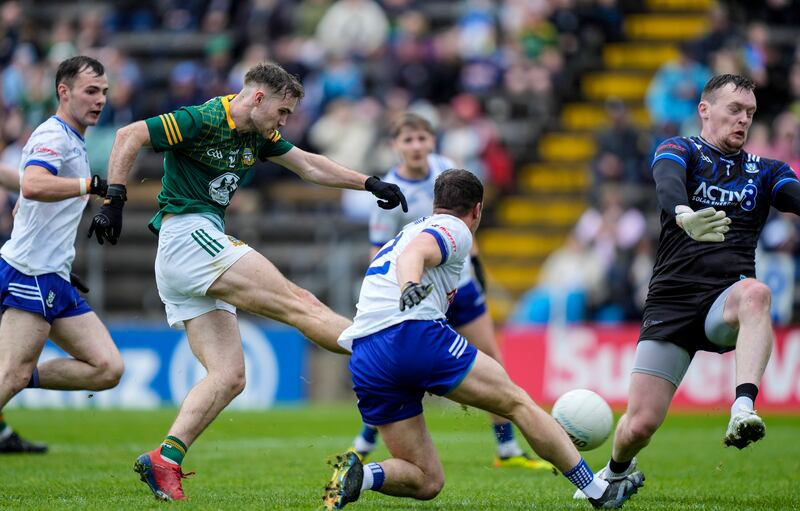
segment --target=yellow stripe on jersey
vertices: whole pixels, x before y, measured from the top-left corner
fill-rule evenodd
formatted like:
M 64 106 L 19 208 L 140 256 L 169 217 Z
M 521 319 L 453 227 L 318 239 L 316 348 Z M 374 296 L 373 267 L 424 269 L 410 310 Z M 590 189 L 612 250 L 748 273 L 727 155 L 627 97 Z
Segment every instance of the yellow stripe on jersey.
M 236 126 L 231 116 L 230 110 L 230 106 L 229 102 L 237 95 L 235 94 L 228 95 L 219 97 L 226 114 L 226 118 L 228 125 L 231 130 L 236 129 Z
M 173 127 L 169 117 L 168 114 L 162 114 L 162 116 L 164 120 L 165 121 L 171 135 L 172 143 L 171 141 L 170 145 L 174 145 L 178 142 L 178 138 Z
M 171 132 L 169 128 L 168 127 L 167 123 L 163 114 L 158 116 L 160 117 L 159 118 L 162 122 L 164 129 L 165 134 L 167 138 L 169 145 L 174 145 L 173 137 L 171 136 Z
M 180 131 L 179 126 L 174 116 L 174 114 L 170 113 L 169 113 L 167 117 L 167 119 L 171 124 L 171 125 L 174 129 L 174 131 L 177 135 L 177 139 L 178 143 L 183 141 L 182 135 Z
M 272 130 L 272 132 L 268 138 L 267 136 L 267 139 L 274 143 L 278 142 L 281 138 L 281 133 L 277 130 Z

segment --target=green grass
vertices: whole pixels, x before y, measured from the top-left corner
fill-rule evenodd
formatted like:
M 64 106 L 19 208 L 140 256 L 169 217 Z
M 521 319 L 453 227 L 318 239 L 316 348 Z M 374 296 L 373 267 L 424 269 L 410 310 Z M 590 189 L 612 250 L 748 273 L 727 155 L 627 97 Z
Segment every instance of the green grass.
M 174 409 L 151 412 L 101 411 L 9 410 L 5 417 L 30 439 L 49 441 L 52 452 L 44 456 L 5 456 L 0 459 L 0 509 L 86 510 L 197 509 L 225 509 L 308 510 L 317 508 L 330 471 L 325 460 L 348 446 L 359 425 L 355 406 L 341 406 L 224 413 L 190 450 L 183 467 L 198 473 L 183 484 L 190 500 L 182 503 L 166 504 L 156 502 L 131 468 L 136 455 L 157 446 L 175 414 Z M 779 510 L 800 509 L 800 451 L 797 436 L 800 431 L 800 417 L 783 416 L 767 417 L 767 438 L 743 451 L 722 448 L 721 439 L 727 419 L 718 415 L 671 415 L 649 447 L 639 456 L 639 463 L 647 478 L 646 487 L 625 506 L 631 510 Z M 491 469 L 493 445 L 484 413 L 431 405 L 426 416 L 445 468 L 448 480 L 441 495 L 433 501 L 419 502 L 368 492 L 348 510 L 512 510 L 591 509 L 587 502 L 572 501 L 573 488 L 564 478 L 518 469 Z M 595 470 L 605 463 L 611 446 L 609 442 L 586 456 Z M 387 452 L 380 447 L 373 459 L 381 459 Z

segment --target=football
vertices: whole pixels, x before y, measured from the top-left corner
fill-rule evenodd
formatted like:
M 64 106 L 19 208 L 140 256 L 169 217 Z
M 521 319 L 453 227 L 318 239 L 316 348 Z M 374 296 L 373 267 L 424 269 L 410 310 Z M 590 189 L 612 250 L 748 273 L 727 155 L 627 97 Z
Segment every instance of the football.
M 587 451 L 599 447 L 608 437 L 611 431 L 613 420 L 611 409 L 605 400 L 595 392 L 585 389 L 576 389 L 565 393 L 554 404 L 551 414 L 567 433 L 579 451 Z

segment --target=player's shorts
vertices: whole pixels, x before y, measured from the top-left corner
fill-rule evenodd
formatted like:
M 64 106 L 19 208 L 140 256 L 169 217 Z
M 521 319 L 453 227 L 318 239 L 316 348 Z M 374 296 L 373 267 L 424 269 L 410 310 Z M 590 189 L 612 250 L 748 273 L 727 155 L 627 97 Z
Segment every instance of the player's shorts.
M 695 352 L 699 350 L 712 351 L 722 353 L 735 348 L 739 328 L 733 328 L 723 320 L 724 307 L 733 285 L 726 288 L 715 297 L 702 321 L 702 329 L 703 343 L 698 349 L 689 349 L 685 343 L 680 343 L 672 338 L 665 338 L 661 339 L 644 337 L 645 327 L 643 322 L 642 331 L 636 351 L 632 372 L 649 374 L 665 379 L 678 387 L 687 371 Z M 659 325 L 650 323 L 646 329 L 653 335 Z
M 438 395 L 446 395 L 458 387 L 469 372 L 477 356 L 477 349 L 458 334 L 443 320 L 409 320 L 389 327 L 371 335 L 353 341 L 353 351 L 349 364 L 358 401 L 358 406 L 364 423 L 375 426 L 387 424 L 407 419 L 422 413 L 422 399 L 426 391 Z
M 455 328 L 469 323 L 479 317 L 487 311 L 484 294 L 474 280 L 472 280 L 458 289 L 454 299 L 447 311 L 446 316 L 449 323 Z
M 669 293 L 650 291 L 645 306 L 639 340 L 657 340 L 670 342 L 684 348 L 692 355 L 697 351 L 706 351 L 724 353 L 734 349 L 737 331 L 731 328 L 722 321 L 722 311 L 732 283 L 728 283 L 724 286 L 710 287 L 699 284 L 684 287 L 680 290 L 670 289 Z
M 20 272 L 4 260 L 0 258 L 0 307 L 4 312 L 8 307 L 29 312 L 43 316 L 46 321 L 51 324 L 57 319 L 81 315 L 92 311 L 92 309 L 69 282 L 56 273 L 51 273 L 34 276 L 29 276 Z
M 247 244 L 225 234 L 217 223 L 207 216 L 200 214 L 184 214 L 168 217 L 161 226 L 155 268 L 158 291 L 165 308 L 169 325 L 174 328 L 183 328 L 183 322 L 217 309 L 225 310 L 235 314 L 236 310 L 234 306 L 216 298 L 205 296 L 210 286 L 229 268 L 242 257 L 252 250 Z

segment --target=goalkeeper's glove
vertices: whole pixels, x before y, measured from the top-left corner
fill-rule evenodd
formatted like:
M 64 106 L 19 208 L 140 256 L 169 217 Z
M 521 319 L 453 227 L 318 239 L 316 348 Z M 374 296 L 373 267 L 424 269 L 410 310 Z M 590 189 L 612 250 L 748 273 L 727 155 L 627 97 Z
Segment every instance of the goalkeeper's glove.
M 690 207 L 683 205 L 675 206 L 676 222 L 693 240 L 700 242 L 723 242 L 725 239 L 725 235 L 729 230 L 729 225 L 731 221 L 723 210 L 717 211 L 712 207 L 705 208 L 698 211 L 693 211 Z
M 430 294 L 434 287 L 433 283 L 426 285 L 409 281 L 405 283 L 402 288 L 399 306 L 401 311 L 419 304 L 422 300 Z

